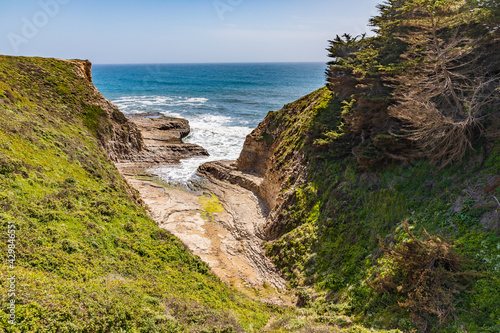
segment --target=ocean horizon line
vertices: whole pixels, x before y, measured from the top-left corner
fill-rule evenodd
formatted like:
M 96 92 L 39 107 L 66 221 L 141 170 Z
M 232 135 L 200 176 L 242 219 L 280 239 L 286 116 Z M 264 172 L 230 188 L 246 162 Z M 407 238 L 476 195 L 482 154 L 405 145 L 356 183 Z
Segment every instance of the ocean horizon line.
M 324 64 L 328 61 L 322 62 L 324 61 L 292 61 L 286 62 L 288 61 L 276 62 L 175 62 L 167 63 L 169 62 L 163 63 L 99 63 L 95 63 L 88 59 L 93 65 L 100 66 L 124 66 L 147 65 L 240 65 L 253 64 L 251 65 L 262 64 Z

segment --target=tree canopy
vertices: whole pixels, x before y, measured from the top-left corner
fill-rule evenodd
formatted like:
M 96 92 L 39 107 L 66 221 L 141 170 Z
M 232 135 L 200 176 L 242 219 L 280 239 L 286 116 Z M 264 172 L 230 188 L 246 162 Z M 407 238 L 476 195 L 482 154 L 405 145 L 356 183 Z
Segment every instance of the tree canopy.
M 424 157 L 444 165 L 461 160 L 468 151 L 473 148 L 474 141 L 483 135 L 485 129 L 497 115 L 500 102 L 500 36 L 500 19 L 499 0 L 389 0 L 378 6 L 379 14 L 370 20 L 375 32 L 375 37 L 341 35 L 329 41 L 329 56 L 333 59 L 328 63 L 327 76 L 330 88 L 344 104 L 342 130 L 350 136 L 354 143 L 353 152 L 361 162 L 367 156 L 375 156 L 375 160 L 397 159 L 406 161 Z

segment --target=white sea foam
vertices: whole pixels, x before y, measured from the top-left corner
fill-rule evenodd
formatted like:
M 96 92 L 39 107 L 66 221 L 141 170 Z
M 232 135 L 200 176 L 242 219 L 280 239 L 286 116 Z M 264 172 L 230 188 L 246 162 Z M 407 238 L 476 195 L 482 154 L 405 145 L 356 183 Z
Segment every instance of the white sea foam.
M 206 109 L 197 111 L 195 107 L 212 107 L 207 105 L 208 99 L 204 98 L 170 97 L 160 96 L 142 96 L 138 97 L 127 97 L 119 98 L 113 101 L 124 113 L 133 114 L 151 112 L 159 112 L 167 116 L 185 118 L 190 122 L 191 132 L 188 137 L 184 139 L 185 142 L 197 144 L 203 147 L 209 152 L 210 156 L 206 157 L 193 158 L 181 160 L 180 164 L 156 168 L 151 171 L 167 181 L 173 183 L 186 184 L 193 178 L 198 167 L 205 162 L 220 160 L 233 160 L 237 159 L 242 148 L 245 138 L 253 129 L 247 126 L 248 122 L 221 115 L 216 114 L 216 110 L 210 111 Z
M 196 104 L 200 103 L 202 104 L 207 102 L 209 100 L 205 98 L 184 98 L 180 97 L 181 101 L 185 103 L 192 103 Z
M 147 112 L 159 112 L 163 111 L 170 106 L 178 107 L 181 106 L 202 106 L 209 100 L 205 98 L 194 98 L 175 96 L 177 97 L 155 96 L 138 96 L 136 97 L 128 96 L 114 100 L 113 103 L 119 107 L 124 113 L 131 113 L 131 114 Z
M 209 114 L 202 114 L 200 115 L 185 117 L 190 121 L 191 133 L 184 141 L 190 143 L 194 143 L 202 146 L 209 152 L 210 156 L 206 157 L 185 159 L 178 165 L 158 168 L 152 171 L 169 182 L 185 184 L 190 181 L 201 164 L 211 161 L 222 160 L 236 160 L 238 157 L 246 137 L 252 130 L 250 127 L 230 125 L 233 119 L 229 117 Z M 168 116 L 172 116 L 172 113 L 164 112 Z

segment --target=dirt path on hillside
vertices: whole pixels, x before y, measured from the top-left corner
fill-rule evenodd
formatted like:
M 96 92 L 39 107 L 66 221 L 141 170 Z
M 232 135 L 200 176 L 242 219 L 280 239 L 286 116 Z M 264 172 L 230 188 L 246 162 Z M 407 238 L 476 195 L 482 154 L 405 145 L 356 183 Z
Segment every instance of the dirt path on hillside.
M 129 184 L 139 191 L 141 197 L 147 206 L 150 216 L 162 227 L 180 239 L 190 250 L 208 264 L 216 275 L 224 282 L 251 297 L 275 304 L 292 304 L 292 299 L 286 292 L 286 284 L 265 254 L 262 240 L 259 236 L 259 227 L 265 223 L 265 209 L 254 193 L 238 186 L 218 181 L 206 181 L 201 185 L 203 189 L 197 192 L 174 188 L 152 177 L 145 177 L 144 171 L 138 172 L 138 163 L 118 163 L 117 167 Z

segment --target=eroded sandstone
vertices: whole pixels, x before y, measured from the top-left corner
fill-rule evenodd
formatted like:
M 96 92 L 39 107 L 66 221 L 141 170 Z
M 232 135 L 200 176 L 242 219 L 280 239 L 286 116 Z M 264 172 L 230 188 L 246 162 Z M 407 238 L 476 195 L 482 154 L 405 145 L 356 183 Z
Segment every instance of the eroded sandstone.
M 263 229 L 268 211 L 267 204 L 255 193 L 262 181 L 261 177 L 236 170 L 234 163 L 226 162 L 217 162 L 205 164 L 200 173 L 207 175 L 207 180 L 197 184 L 203 190 L 195 191 L 173 188 L 150 173 L 149 168 L 177 162 L 179 159 L 203 155 L 205 150 L 199 146 L 182 143 L 182 138 L 189 134 L 189 123 L 185 120 L 155 115 L 131 116 L 130 120 L 140 130 L 144 138 L 145 150 L 154 155 L 138 154 L 132 162 L 115 163 L 120 172 L 139 193 L 142 200 L 147 206 L 150 216 L 162 227 L 177 237 L 195 254 L 208 263 L 214 273 L 223 281 L 250 296 L 275 304 L 292 304 L 291 297 L 286 290 L 286 283 L 269 259 L 265 255 Z M 202 201 L 213 197 L 220 210 L 213 212 L 203 206 Z M 221 179 L 212 176 L 218 172 Z

